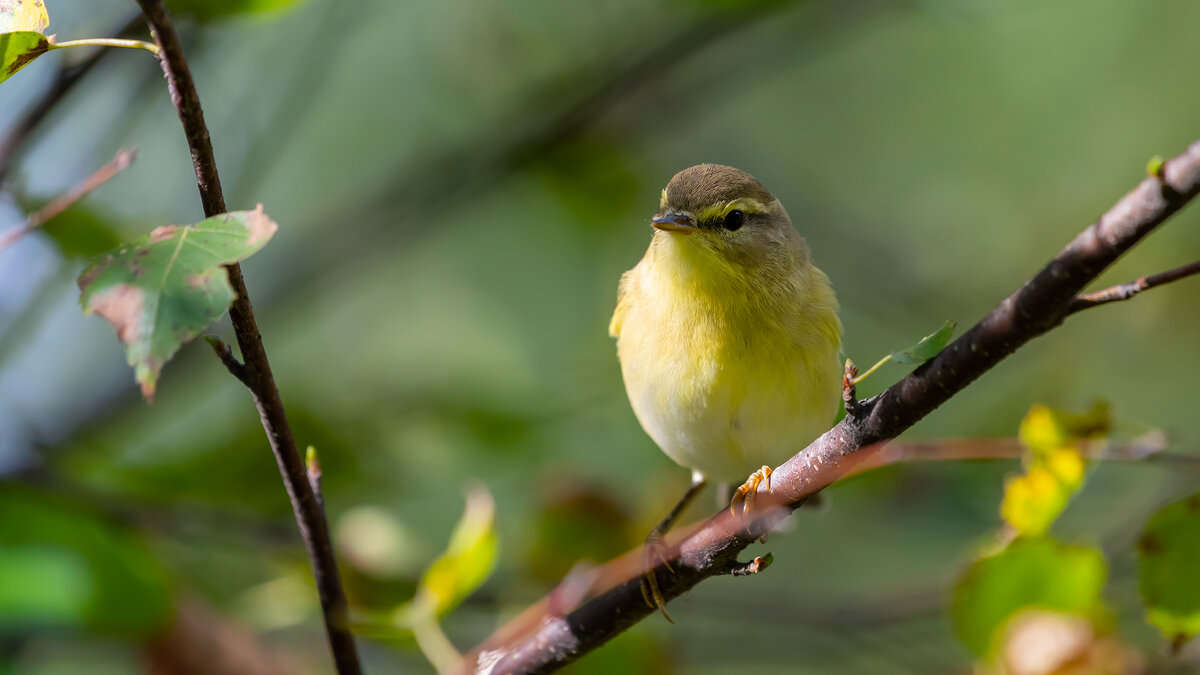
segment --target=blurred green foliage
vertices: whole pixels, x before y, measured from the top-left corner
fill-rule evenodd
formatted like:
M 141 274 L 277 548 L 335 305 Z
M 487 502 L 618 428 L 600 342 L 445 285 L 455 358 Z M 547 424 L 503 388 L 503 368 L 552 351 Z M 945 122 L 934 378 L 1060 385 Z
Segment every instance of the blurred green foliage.
M 100 633 L 140 637 L 162 627 L 169 617 L 170 583 L 166 572 L 141 540 L 124 528 L 111 526 L 60 498 L 50 497 L 26 489 L 8 488 L 0 493 L 0 612 L 0 635 L 25 636 L 46 629 L 89 629 Z
M 1200 493 L 1166 506 L 1151 518 L 1138 541 L 1140 564 L 1140 589 L 1147 606 L 1148 618 L 1177 648 L 1200 631 L 1200 584 L 1195 573 L 1196 561 L 1200 559 Z
M 961 639 L 976 655 L 985 656 L 995 653 L 1002 645 L 998 643 L 1006 623 L 1021 609 L 1033 608 L 1094 617 L 1103 613 L 1101 593 L 1105 585 L 1107 570 L 1102 554 L 1094 549 L 1065 545 L 1048 538 L 1018 539 L 996 554 L 983 558 L 971 566 L 955 591 L 952 608 L 956 629 Z
M 656 450 L 629 411 L 607 328 L 618 276 L 643 254 L 660 189 L 676 170 L 706 160 L 748 169 L 780 197 L 840 295 L 847 356 L 867 364 L 951 317 L 968 327 L 1141 178 L 1150 155 L 1172 156 L 1200 135 L 1193 38 L 1200 6 L 1163 0 L 1133 3 L 1116 0 L 725 3 L 696 1 L 353 3 L 312 0 L 278 11 L 180 25 L 207 116 L 231 209 L 265 203 L 282 230 L 244 269 L 298 443 L 321 448 L 326 501 L 354 608 L 385 611 L 407 600 L 453 528 L 469 480 L 481 480 L 496 497 L 496 534 L 505 542 L 492 577 L 442 621 L 450 641 L 465 650 L 547 591 L 580 557 L 600 561 L 638 544 L 687 484 L 687 474 Z M 61 538 L 31 539 L 0 565 L 6 605 L 76 626 L 70 633 L 32 622 L 0 644 L 0 661 L 15 674 L 136 670 L 148 629 L 183 588 L 321 672 L 328 664 L 299 539 L 251 400 L 202 344 L 184 348 L 164 370 L 153 407 L 140 401 L 108 325 L 79 315 L 75 288 L 59 267 L 80 268 L 42 234 L 0 253 L 0 495 L 5 505 L 70 496 L 73 524 Z M 803 510 L 770 542 L 776 564 L 754 579 L 713 579 L 670 606 L 678 627 L 650 619 L 579 664 L 577 671 L 725 673 L 734 667 L 809 673 L 962 672 L 972 660 L 947 615 L 953 582 L 1000 521 L 1003 478 L 1013 461 L 887 467 L 832 488 L 828 510 Z M 1100 396 L 1112 402 L 1119 435 L 1147 426 L 1168 429 L 1180 453 L 1195 447 L 1195 279 L 1080 315 L 1021 351 L 913 429 L 912 438 L 1013 436 L 1032 401 L 1074 409 Z M 123 240 L 201 217 L 190 162 L 157 67 L 143 53 L 113 54 L 50 116 L 25 150 L 12 184 L 26 194 L 53 197 L 128 144 L 140 147 L 140 161 L 85 202 Z M 1143 620 L 1133 542 L 1146 519 L 1164 503 L 1195 491 L 1195 464 L 1097 464 L 1054 528 L 1063 540 L 1105 548 L 1114 629 L 1164 671 L 1188 666 L 1157 652 L 1160 635 Z M 1195 260 L 1200 220 L 1193 206 L 1106 274 L 1101 283 L 1118 283 Z M 56 32 L 99 36 L 132 17 L 132 2 L 52 1 Z M 0 132 L 48 85 L 65 50 L 40 59 L 2 85 Z M 428 669 L 411 640 L 371 637 L 361 647 L 369 672 Z M 111 605 L 135 578 L 158 579 L 164 601 L 124 619 Z M 77 618 L 96 596 L 131 630 L 124 632 Z M 869 396 L 905 370 L 891 364 L 859 390 Z M 99 521 L 114 544 L 80 550 Z M 104 552 L 110 573 L 93 572 L 93 550 Z M 22 216 L 0 201 L 2 228 Z M 364 548 L 382 531 L 383 554 Z

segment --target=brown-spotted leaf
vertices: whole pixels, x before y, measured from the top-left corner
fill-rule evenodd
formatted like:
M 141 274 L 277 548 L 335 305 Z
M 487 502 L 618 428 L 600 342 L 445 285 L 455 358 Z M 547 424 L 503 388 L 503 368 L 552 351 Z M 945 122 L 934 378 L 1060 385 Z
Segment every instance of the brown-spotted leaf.
M 158 227 L 148 236 L 99 256 L 78 278 L 84 312 L 99 314 L 110 322 L 125 347 L 127 358 L 146 398 L 151 400 L 161 368 L 182 345 L 195 337 L 227 310 L 235 296 L 222 266 L 238 262 L 258 251 L 277 230 L 277 224 L 268 217 L 260 205 L 255 211 L 240 211 L 217 215 L 192 225 Z
M 42 0 L 0 0 L 0 82 L 6 80 L 34 59 L 50 49 L 51 40 L 43 34 L 48 25 L 48 15 Z

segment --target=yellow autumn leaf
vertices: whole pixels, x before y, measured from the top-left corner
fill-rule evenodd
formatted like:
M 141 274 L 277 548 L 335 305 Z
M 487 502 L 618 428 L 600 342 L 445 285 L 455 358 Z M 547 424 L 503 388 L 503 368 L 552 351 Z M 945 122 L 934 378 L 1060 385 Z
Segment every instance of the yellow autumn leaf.
M 1086 413 L 1078 414 L 1054 409 L 1041 404 L 1034 404 L 1020 424 L 1018 437 L 1022 444 L 1038 455 L 1048 453 L 1076 440 L 1100 438 L 1107 433 L 1109 425 L 1109 413 L 1107 403 L 1097 402 Z
M 5 33 L 19 31 L 31 31 L 43 33 L 48 26 L 48 15 L 43 0 L 0 0 L 0 33 Z
M 1024 536 L 1038 536 L 1044 534 L 1066 506 L 1070 494 L 1062 483 L 1045 466 L 1037 466 L 1030 469 L 1028 473 L 1010 478 L 1006 481 L 1005 491 L 1001 506 L 1001 515 L 1011 525 Z
M 1027 450 L 1023 462 L 1026 473 L 1007 479 L 1001 507 L 1001 516 L 1023 536 L 1038 536 L 1044 534 L 1066 507 L 1072 497 L 1082 486 L 1085 475 L 1086 463 L 1083 453 L 1083 442 L 1103 436 L 1109 425 L 1108 409 L 1105 404 L 1099 403 L 1083 414 L 1068 413 L 1039 404 L 1033 406 L 1020 424 L 1019 439 Z

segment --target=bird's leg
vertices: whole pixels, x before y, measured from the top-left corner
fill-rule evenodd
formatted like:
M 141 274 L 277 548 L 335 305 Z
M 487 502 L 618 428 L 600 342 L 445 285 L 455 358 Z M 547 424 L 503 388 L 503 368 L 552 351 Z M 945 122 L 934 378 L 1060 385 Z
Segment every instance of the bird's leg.
M 662 614 L 669 622 L 674 623 L 665 608 L 666 601 L 658 586 L 655 569 L 660 563 L 666 566 L 668 570 L 674 572 L 670 565 L 663 539 L 664 535 L 669 532 L 691 503 L 708 483 L 701 472 L 693 471 L 691 484 L 684 494 L 662 521 L 658 523 L 646 538 L 643 553 L 644 570 L 641 591 L 648 606 L 658 608 Z
M 729 483 L 722 482 L 717 484 L 715 492 L 716 508 L 721 509 L 728 505 L 732 499 L 734 490 L 734 486 Z

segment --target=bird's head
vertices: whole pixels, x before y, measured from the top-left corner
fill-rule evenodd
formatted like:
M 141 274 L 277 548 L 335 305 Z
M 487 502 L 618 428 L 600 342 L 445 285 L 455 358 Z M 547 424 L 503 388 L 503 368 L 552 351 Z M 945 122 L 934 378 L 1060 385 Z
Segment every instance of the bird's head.
M 754 268 L 807 262 L 807 249 L 780 202 L 753 176 L 736 168 L 714 164 L 700 164 L 681 171 L 672 178 L 663 191 L 658 211 L 650 222 L 659 233 L 655 238 L 665 244 L 669 241 L 680 250 L 691 254 L 697 261 Z

